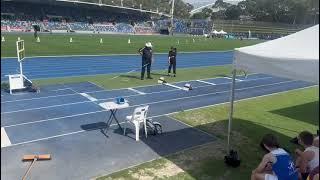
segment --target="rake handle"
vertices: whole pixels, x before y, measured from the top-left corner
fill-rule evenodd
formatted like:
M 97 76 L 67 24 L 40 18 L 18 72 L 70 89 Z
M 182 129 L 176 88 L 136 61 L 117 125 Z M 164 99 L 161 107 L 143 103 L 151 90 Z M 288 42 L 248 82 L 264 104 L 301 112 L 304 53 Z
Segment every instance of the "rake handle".
M 26 180 L 26 178 L 31 169 L 35 162 L 36 162 L 37 158 L 34 158 L 32 163 L 30 165 L 28 169 L 24 175 L 22 179 L 22 180 Z

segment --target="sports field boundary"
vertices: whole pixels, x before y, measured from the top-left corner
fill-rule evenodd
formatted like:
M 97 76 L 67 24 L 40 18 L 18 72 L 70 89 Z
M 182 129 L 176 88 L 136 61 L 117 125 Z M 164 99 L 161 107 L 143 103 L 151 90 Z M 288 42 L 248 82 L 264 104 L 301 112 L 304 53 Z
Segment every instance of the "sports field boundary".
M 26 60 L 30 58 L 47 58 L 64 57 L 91 57 L 108 56 L 141 56 L 137 53 L 135 54 L 131 53 L 125 54 L 127 53 L 121 53 L 119 54 L 107 54 L 87 55 L 67 55 L 53 56 L 49 55 L 47 56 L 29 56 L 25 57 Z M 177 53 L 187 54 L 192 53 L 215 53 L 232 52 L 235 50 L 223 50 L 219 51 L 182 51 Z M 18 57 L 1 57 L 1 59 L 7 59 L 16 58 Z M 165 54 L 169 54 L 167 53 L 153 53 L 159 55 Z

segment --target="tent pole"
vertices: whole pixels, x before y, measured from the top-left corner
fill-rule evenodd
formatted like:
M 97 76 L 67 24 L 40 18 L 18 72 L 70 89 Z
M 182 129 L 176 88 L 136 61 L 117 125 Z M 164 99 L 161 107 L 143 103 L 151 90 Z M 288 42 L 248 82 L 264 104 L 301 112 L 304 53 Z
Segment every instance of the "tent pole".
M 232 72 L 232 82 L 231 86 L 230 103 L 230 110 L 229 114 L 228 131 L 227 150 L 229 153 L 230 149 L 230 142 L 231 130 L 231 126 L 233 118 L 233 113 L 234 97 L 235 85 L 236 69 L 233 69 Z

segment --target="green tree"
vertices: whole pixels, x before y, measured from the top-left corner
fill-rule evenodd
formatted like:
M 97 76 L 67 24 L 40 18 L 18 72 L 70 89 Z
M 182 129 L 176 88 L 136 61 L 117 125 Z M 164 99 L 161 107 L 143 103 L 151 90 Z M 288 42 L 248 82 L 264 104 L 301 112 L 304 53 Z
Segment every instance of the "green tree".
M 239 6 L 233 5 L 229 7 L 228 7 L 225 12 L 226 19 L 231 20 L 237 20 L 239 17 L 241 13 L 241 10 Z

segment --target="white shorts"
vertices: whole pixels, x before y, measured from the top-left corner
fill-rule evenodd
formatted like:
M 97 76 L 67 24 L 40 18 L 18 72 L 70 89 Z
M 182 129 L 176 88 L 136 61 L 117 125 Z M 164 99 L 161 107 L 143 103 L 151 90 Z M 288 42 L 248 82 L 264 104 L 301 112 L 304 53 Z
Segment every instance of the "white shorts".
M 265 174 L 265 180 L 278 180 L 277 176 L 275 175 L 269 174 Z

